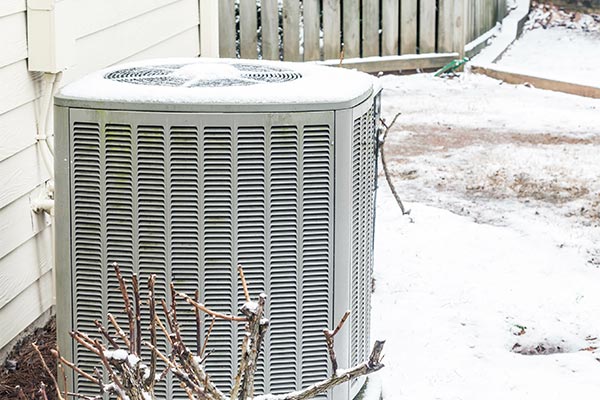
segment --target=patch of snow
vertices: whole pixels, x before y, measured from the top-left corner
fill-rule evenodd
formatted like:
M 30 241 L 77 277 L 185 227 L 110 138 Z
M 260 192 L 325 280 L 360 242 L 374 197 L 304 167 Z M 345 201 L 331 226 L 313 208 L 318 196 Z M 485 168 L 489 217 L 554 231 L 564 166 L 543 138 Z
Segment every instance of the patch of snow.
M 525 31 L 523 35 L 509 47 L 507 51 L 497 63 L 501 66 L 526 74 L 547 78 L 600 87 L 600 31 L 589 32 L 561 27 L 555 27 L 546 29 L 537 29 Z
M 368 377 L 380 379 L 384 399 L 533 399 L 556 400 L 570 398 L 589 400 L 600 397 L 600 353 L 594 350 L 600 346 L 600 270 L 590 263 L 590 252 L 600 249 L 598 222 L 570 214 L 579 208 L 594 209 L 594 199 L 600 199 L 600 128 L 597 123 L 600 100 L 596 100 L 506 84 L 481 76 L 467 74 L 453 80 L 436 79 L 429 75 L 383 77 L 383 114 L 389 122 L 396 112 L 403 112 L 387 139 L 388 158 L 399 194 L 412 211 L 410 217 L 402 216 L 384 180 L 380 179 L 377 204 L 372 332 L 372 339 L 386 339 L 384 369 Z M 376 395 L 364 399 L 376 400 Z
M 113 359 L 119 361 L 123 361 L 129 357 L 129 353 L 125 350 L 121 349 L 118 349 L 113 352 Z
M 135 368 L 138 364 L 140 362 L 140 358 L 134 354 L 128 354 L 127 357 L 127 361 L 129 365 L 131 368 Z
M 599 125 L 597 116 L 600 111 L 600 99 L 594 99 L 568 95 L 562 93 L 532 89 L 521 85 L 512 85 L 477 74 L 465 74 L 455 79 L 434 78 L 431 74 L 419 74 L 401 77 L 389 75 L 380 78 L 383 88 L 382 111 L 390 123 L 392 116 L 398 112 L 403 113 L 397 121 L 398 126 L 424 125 L 446 127 L 457 124 L 461 127 L 504 132 L 516 130 L 520 132 L 549 133 L 587 133 L 595 131 Z

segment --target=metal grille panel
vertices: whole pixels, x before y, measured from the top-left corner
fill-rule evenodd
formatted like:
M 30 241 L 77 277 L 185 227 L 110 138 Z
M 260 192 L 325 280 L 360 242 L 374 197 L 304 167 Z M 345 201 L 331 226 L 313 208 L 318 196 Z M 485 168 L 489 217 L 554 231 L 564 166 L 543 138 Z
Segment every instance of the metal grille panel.
M 281 392 L 300 388 L 327 377 L 330 368 L 321 330 L 332 325 L 333 279 L 333 112 L 318 112 L 286 117 L 283 125 L 270 114 L 237 114 L 232 125 L 224 125 L 222 117 L 210 115 L 191 117 L 184 114 L 165 114 L 106 112 L 100 124 L 94 111 L 71 110 L 73 169 L 71 178 L 73 211 L 72 236 L 75 328 L 93 333 L 93 319 L 103 319 L 109 311 L 119 315 L 122 307 L 118 289 L 108 265 L 115 261 L 120 263 L 126 278 L 138 272 L 143 286 L 151 273 L 157 274 L 157 296 L 167 296 L 167 282 L 173 280 L 177 289 L 191 294 L 199 287 L 202 301 L 221 312 L 236 313 L 243 299 L 237 280 L 236 263 L 243 263 L 253 296 L 264 289 L 270 297 L 271 332 L 265 344 L 268 354 L 260 360 L 257 391 Z M 231 373 L 237 366 L 240 329 L 226 322 L 217 322 L 208 346 L 214 350 L 206 367 L 214 380 L 224 391 L 229 389 Z M 195 340 L 193 312 L 182 305 L 180 319 L 186 342 L 193 347 Z M 75 360 L 88 371 L 97 366 L 96 359 L 76 349 Z M 178 399 L 183 393 L 170 381 L 158 390 L 168 399 L 174 392 Z M 91 394 L 98 390 L 78 381 L 76 390 Z

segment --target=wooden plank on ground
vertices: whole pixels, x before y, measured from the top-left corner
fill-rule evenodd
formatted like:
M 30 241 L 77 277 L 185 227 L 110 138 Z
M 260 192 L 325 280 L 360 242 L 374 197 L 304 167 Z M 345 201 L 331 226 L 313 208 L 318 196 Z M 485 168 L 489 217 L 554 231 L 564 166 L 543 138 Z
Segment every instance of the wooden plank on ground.
M 417 40 L 417 11 L 418 9 L 417 0 L 401 0 L 400 45 L 400 54 L 416 54 Z
M 341 0 L 323 0 L 323 38 L 324 48 L 323 50 L 325 59 L 331 59 L 340 58 L 341 44 Z
M 47 227 L 42 231 L 11 252 L 0 260 L 0 308 L 5 306 L 19 294 L 52 268 L 51 231 L 51 227 Z
M 24 329 L 32 323 L 44 312 L 52 306 L 54 290 L 52 272 L 48 272 L 31 285 L 4 307 L 0 309 L 0 321 L 10 321 L 10 323 L 5 323 L 0 330 L 0 349 L 6 345 Z
M 22 60 L 27 58 L 27 32 L 26 17 L 25 13 L 17 13 L 4 17 L 0 17 L 0 67 Z
M 512 84 L 523 84 L 527 83 L 536 88 L 555 91 L 582 96 L 600 99 L 600 87 L 590 86 L 540 77 L 524 74 L 517 71 L 490 65 L 480 66 L 482 65 L 473 65 L 471 70 L 476 73 L 484 74 L 490 77 Z
M 262 0 L 261 5 L 261 20 L 262 42 L 262 58 L 270 60 L 279 60 L 279 33 L 278 0 Z
M 381 54 L 382 56 L 397 55 L 399 54 L 399 0 L 382 0 L 382 43 Z
M 235 11 L 235 5 L 233 1 L 219 1 L 219 56 L 223 58 L 234 58 L 236 55 L 236 34 Z
M 436 0 L 420 0 L 419 30 L 419 53 L 423 54 L 435 52 L 436 28 Z
M 304 61 L 312 61 L 320 59 L 320 19 L 319 0 L 304 0 L 303 5 L 304 42 Z
M 455 0 L 439 0 L 438 23 L 438 44 L 437 51 L 444 53 L 453 52 L 453 4 Z
M 449 62 L 457 58 L 458 54 L 454 53 L 441 54 L 437 53 L 430 54 L 410 55 L 375 57 L 344 59 L 341 66 L 345 68 L 356 69 L 360 71 L 369 73 L 388 72 L 411 71 L 419 69 L 430 69 L 439 68 L 445 65 Z M 328 60 L 319 64 L 335 67 L 339 65 L 339 62 L 335 60 Z
M 241 58 L 252 59 L 256 59 L 258 55 L 257 46 L 257 13 L 256 0 L 240 0 L 239 7 L 240 29 L 239 27 L 240 41 L 240 52 Z
M 380 55 L 379 50 L 379 0 L 362 0 L 362 57 L 376 56 Z
M 342 18 L 343 20 L 342 24 L 344 51 L 344 56 L 350 58 L 360 57 L 360 48 L 361 44 L 360 29 L 360 0 L 343 0 L 343 14 Z
M 299 0 L 283 0 L 283 57 L 285 61 L 301 61 L 300 56 L 300 7 Z

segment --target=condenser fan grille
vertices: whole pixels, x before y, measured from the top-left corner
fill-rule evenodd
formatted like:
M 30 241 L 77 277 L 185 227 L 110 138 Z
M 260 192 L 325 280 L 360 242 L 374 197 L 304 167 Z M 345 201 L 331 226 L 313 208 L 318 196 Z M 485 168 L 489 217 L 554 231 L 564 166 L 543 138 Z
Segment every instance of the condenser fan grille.
M 270 66 L 250 64 L 204 63 L 189 63 L 183 64 L 160 65 L 120 69 L 106 74 L 103 78 L 114 81 L 140 85 L 175 87 L 213 87 L 246 86 L 264 83 L 281 83 L 303 78 L 300 73 L 287 69 Z

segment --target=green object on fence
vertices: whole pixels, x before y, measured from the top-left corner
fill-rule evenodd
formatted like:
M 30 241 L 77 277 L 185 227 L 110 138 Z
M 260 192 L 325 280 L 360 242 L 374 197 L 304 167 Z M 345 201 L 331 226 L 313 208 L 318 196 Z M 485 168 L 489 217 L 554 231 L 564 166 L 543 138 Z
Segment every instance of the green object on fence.
M 435 72 L 434 76 L 438 77 L 446 73 L 454 73 L 455 70 L 469 61 L 469 57 L 465 57 L 461 59 L 456 59 L 450 62 L 443 67 L 437 71 Z

